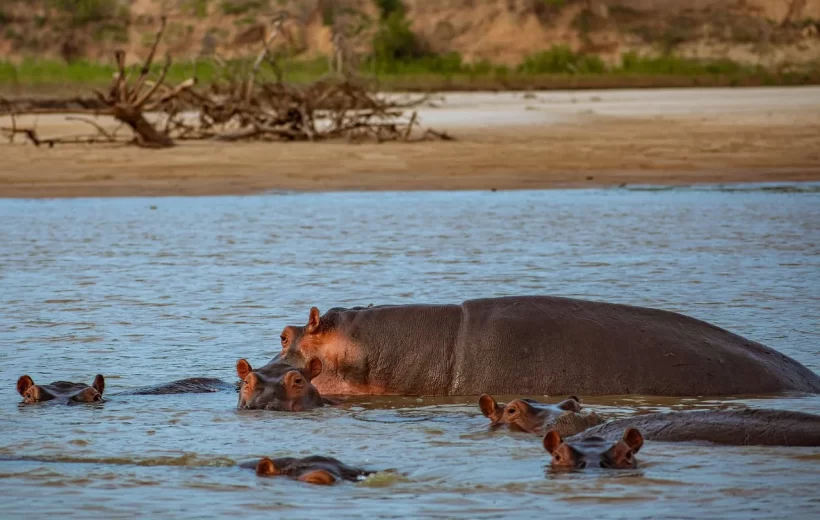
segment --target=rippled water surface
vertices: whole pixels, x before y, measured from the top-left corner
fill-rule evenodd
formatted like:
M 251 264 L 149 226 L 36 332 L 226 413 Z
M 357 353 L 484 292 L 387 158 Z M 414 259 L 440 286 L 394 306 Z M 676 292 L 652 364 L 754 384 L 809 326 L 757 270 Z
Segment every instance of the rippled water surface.
M 115 397 L 117 391 L 186 377 L 209 376 L 234 381 L 233 363 L 241 356 L 261 365 L 279 351 L 278 336 L 283 325 L 305 323 L 309 307 L 416 302 L 459 302 L 467 298 L 521 294 L 550 294 L 660 307 L 705 319 L 785 352 L 816 371 L 820 370 L 820 186 L 518 192 L 276 194 L 253 197 L 0 201 L 0 518 L 41 517 L 51 514 L 80 518 L 273 516 L 310 517 L 587 517 L 816 517 L 820 512 L 820 448 L 733 447 L 648 442 L 640 453 L 641 469 L 627 472 L 551 473 L 538 436 L 489 431 L 474 398 L 363 398 L 304 414 L 235 411 L 236 394 Z M 234 464 L 252 457 L 325 454 L 374 469 L 397 469 L 361 483 L 322 488 L 278 479 L 261 479 Z M 729 406 L 772 406 L 820 413 L 820 397 L 769 397 L 711 400 L 611 396 L 585 399 L 587 405 L 611 416 L 647 409 Z M 98 406 L 20 406 L 14 383 L 25 372 L 41 383 L 57 380 L 90 381 L 97 372 L 106 375 L 108 401 Z

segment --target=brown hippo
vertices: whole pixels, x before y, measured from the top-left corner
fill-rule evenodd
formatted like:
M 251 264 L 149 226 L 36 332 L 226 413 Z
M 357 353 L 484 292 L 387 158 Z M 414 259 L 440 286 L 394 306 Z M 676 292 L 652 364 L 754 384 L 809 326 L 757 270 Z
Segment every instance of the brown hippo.
M 637 467 L 637 461 L 635 456 L 643 445 L 643 436 L 637 428 L 627 428 L 620 438 L 613 440 L 591 435 L 576 439 L 563 440 L 561 434 L 556 430 L 551 430 L 544 436 L 543 443 L 544 447 L 552 456 L 551 464 L 553 468 L 564 469 L 583 469 L 589 467 L 598 467 L 608 469 L 629 469 Z
M 563 436 L 570 436 L 585 430 L 602 422 L 594 411 L 587 414 L 581 414 L 581 404 L 577 397 L 573 396 L 556 404 L 546 404 L 530 399 L 515 399 L 506 404 L 497 402 L 490 395 L 484 394 L 479 398 L 479 406 L 483 414 L 491 420 L 491 427 L 507 425 L 511 430 L 542 434 L 550 429 L 555 429 Z
M 63 404 L 89 403 L 102 401 L 102 396 L 105 386 L 104 376 L 97 374 L 91 386 L 84 383 L 75 383 L 63 381 L 58 381 L 44 385 L 36 385 L 30 376 L 26 375 L 19 378 L 17 384 L 17 391 L 23 397 L 24 403 L 30 404 L 50 401 Z
M 310 358 L 304 368 L 299 369 L 287 364 L 272 362 L 258 369 L 254 370 L 246 359 L 238 360 L 236 366 L 237 374 L 242 381 L 239 391 L 238 409 L 258 409 L 288 411 L 304 411 L 324 406 L 325 401 L 310 380 L 322 374 L 322 362 L 317 358 Z
M 627 428 L 639 428 L 647 440 L 674 442 L 700 441 L 731 445 L 820 446 L 820 416 L 800 412 L 766 409 L 742 409 L 740 410 L 720 410 L 677 412 L 664 412 L 638 415 L 611 421 L 584 431 L 570 438 L 569 441 L 579 441 L 592 437 L 605 439 L 609 441 L 616 440 L 620 432 Z
M 798 362 L 770 348 L 694 318 L 662 310 L 547 296 L 523 296 L 470 300 L 458 305 L 416 305 L 334 308 L 321 317 L 317 308 L 311 308 L 306 326 L 286 326 L 281 334 L 282 352 L 275 360 L 302 367 L 310 357 L 319 357 L 324 364 L 324 373 L 313 382 L 322 394 L 478 395 L 485 394 L 569 395 L 637 394 L 689 396 L 787 392 L 820 392 L 820 377 Z
M 290 457 L 273 459 L 266 457 L 257 462 L 245 463 L 240 464 L 241 467 L 255 469 L 257 476 L 284 476 L 307 483 L 325 485 L 330 485 L 340 480 L 358 481 L 373 473 L 366 470 L 349 466 L 334 458 L 319 456 L 311 456 L 303 458 L 294 458 Z
M 31 377 L 27 375 L 20 377 L 17 383 L 17 389 L 27 404 L 50 401 L 68 404 L 78 403 L 99 402 L 103 401 L 102 395 L 105 388 L 104 376 L 98 374 L 91 386 L 85 384 L 60 381 L 45 385 L 35 385 Z M 229 390 L 237 390 L 236 386 L 214 378 L 189 378 L 162 384 L 143 387 L 112 394 L 112 396 L 147 395 L 160 395 L 190 393 L 205 393 Z
M 237 391 L 237 385 L 225 382 L 219 379 L 213 378 L 188 378 L 167 383 L 142 387 L 113 394 L 117 396 L 124 395 L 160 395 L 179 394 L 202 393 L 210 393 L 222 391 Z

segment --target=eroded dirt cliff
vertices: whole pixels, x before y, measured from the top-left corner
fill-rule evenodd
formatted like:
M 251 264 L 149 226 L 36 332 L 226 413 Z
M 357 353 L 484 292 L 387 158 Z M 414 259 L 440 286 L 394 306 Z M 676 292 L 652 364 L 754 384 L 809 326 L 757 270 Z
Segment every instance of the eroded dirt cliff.
M 625 52 L 658 53 L 671 51 L 684 56 L 732 59 L 739 62 L 775 66 L 813 62 L 820 60 L 820 0 L 402 0 L 404 15 L 426 49 L 438 53 L 458 52 L 467 62 L 485 60 L 514 66 L 532 53 L 563 43 L 577 51 L 596 53 L 606 60 L 615 61 Z M 165 45 L 179 59 L 190 59 L 213 52 L 228 57 L 251 52 L 258 47 L 273 17 L 284 10 L 290 14 L 285 38 L 277 42 L 295 56 L 309 57 L 331 53 L 332 13 L 340 13 L 360 25 L 360 32 L 349 39 L 360 55 L 369 52 L 370 38 L 385 7 L 394 9 L 398 2 L 385 0 L 0 0 L 0 56 L 11 61 L 33 56 L 51 58 L 109 60 L 114 48 L 124 48 L 132 59 L 143 53 L 153 34 L 159 16 L 167 15 L 170 23 Z

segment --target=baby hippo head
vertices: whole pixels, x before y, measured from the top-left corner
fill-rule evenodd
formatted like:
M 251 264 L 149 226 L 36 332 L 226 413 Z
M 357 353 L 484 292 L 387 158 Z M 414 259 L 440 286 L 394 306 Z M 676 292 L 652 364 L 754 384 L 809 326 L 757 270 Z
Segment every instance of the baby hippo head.
M 557 430 L 549 430 L 543 440 L 544 447 L 552 456 L 551 464 L 553 468 L 570 469 L 581 469 L 589 467 L 597 467 L 609 469 L 628 469 L 637 467 L 637 461 L 635 456 L 643 445 L 643 435 L 635 428 L 628 428 L 621 439 L 614 442 L 608 441 L 601 437 L 591 436 L 575 441 L 564 441 Z
M 335 458 L 322 456 L 308 456 L 310 457 L 298 458 L 287 457 L 273 459 L 265 457 L 256 463 L 241 463 L 240 467 L 250 467 L 254 468 L 258 476 L 269 477 L 281 476 L 313 484 L 328 485 L 343 481 L 356 482 L 370 475 L 371 471 L 347 465 Z
M 600 422 L 597 416 L 594 412 L 582 416 L 580 401 L 575 395 L 556 404 L 544 404 L 531 399 L 516 399 L 506 404 L 497 402 L 490 396 L 484 393 L 479 400 L 479 405 L 483 414 L 491 420 L 491 426 L 508 425 L 511 429 L 533 433 L 541 433 L 551 428 L 556 428 L 564 435 L 572 435 L 588 428 Z
M 23 398 L 24 403 L 29 404 L 50 401 L 66 404 L 101 402 L 105 385 L 104 376 L 97 374 L 91 386 L 83 383 L 76 383 L 59 381 L 44 385 L 36 385 L 30 376 L 26 375 L 20 377 L 17 383 L 17 391 Z
M 322 362 L 317 358 L 310 358 L 304 368 L 299 369 L 284 363 L 271 363 L 257 370 L 253 369 L 247 360 L 240 359 L 236 366 L 238 376 L 242 380 L 239 392 L 238 409 L 258 409 L 284 411 L 304 411 L 323 406 L 323 400 L 319 392 L 310 381 L 322 373 Z

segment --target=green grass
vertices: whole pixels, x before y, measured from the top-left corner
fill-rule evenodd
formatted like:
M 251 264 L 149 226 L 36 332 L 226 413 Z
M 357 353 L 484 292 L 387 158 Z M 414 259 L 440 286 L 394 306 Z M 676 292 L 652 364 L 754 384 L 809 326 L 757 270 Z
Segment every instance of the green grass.
M 32 60 L 28 59 L 16 64 L 0 60 L 0 84 L 15 84 L 21 86 L 36 86 L 65 84 L 72 85 L 87 85 L 91 87 L 97 87 L 109 84 L 116 70 L 115 65 L 83 61 L 68 63 L 55 60 Z M 201 82 L 208 83 L 218 79 L 227 70 L 237 70 L 250 65 L 251 59 L 231 62 L 224 70 L 209 61 L 173 63 L 168 72 L 166 82 L 175 83 L 195 76 Z M 281 65 L 289 81 L 303 83 L 315 80 L 327 73 L 327 63 L 325 59 L 282 63 Z M 272 79 L 276 77 L 270 69 L 265 69 L 259 76 L 263 78 Z M 161 65 L 155 63 L 151 74 L 156 76 L 160 73 Z M 135 76 L 138 72 L 139 66 L 133 66 L 128 69 Z
M 728 60 L 706 61 L 687 59 L 671 55 L 656 57 L 642 57 L 635 54 L 625 54 L 618 65 L 608 66 L 596 56 L 574 53 L 565 47 L 556 47 L 529 57 L 517 67 L 509 67 L 488 62 L 464 63 L 458 54 L 433 55 L 406 61 L 367 61 L 360 72 L 363 76 L 377 79 L 384 88 L 416 90 L 560 88 L 591 88 L 661 86 L 773 84 L 814 84 L 820 82 L 819 69 L 787 74 L 768 71 L 759 67 L 749 67 Z M 19 92 L 28 88 L 55 91 L 105 86 L 110 82 L 115 70 L 113 65 L 81 61 L 69 63 L 46 60 L 25 60 L 17 64 L 0 60 L 0 87 L 12 87 Z M 320 58 L 313 60 L 281 60 L 280 65 L 288 82 L 300 84 L 317 80 L 328 73 L 327 59 Z M 207 83 L 219 79 L 224 70 L 207 61 L 174 63 L 168 72 L 168 82 L 172 84 L 196 76 L 201 83 Z M 251 59 L 230 62 L 228 69 L 237 71 L 249 65 Z M 262 78 L 272 80 L 276 77 L 271 70 L 263 67 Z M 155 65 L 153 75 L 158 74 L 160 65 Z M 137 74 L 134 66 L 131 74 Z
M 239 15 L 251 12 L 256 12 L 268 6 L 268 0 L 221 0 L 220 7 L 223 13 L 227 15 Z
M 115 0 L 51 0 L 52 6 L 66 13 L 70 14 L 72 23 L 76 25 L 83 25 L 88 23 L 105 21 L 117 17 L 127 17 L 128 10 L 122 6 Z
M 760 74 L 766 71 L 758 67 L 745 66 L 727 59 L 707 61 L 687 59 L 671 55 L 656 57 L 642 57 L 634 53 L 627 53 L 622 56 L 621 65 L 613 72 L 622 73 L 668 75 L 679 76 L 710 75 L 739 75 Z

